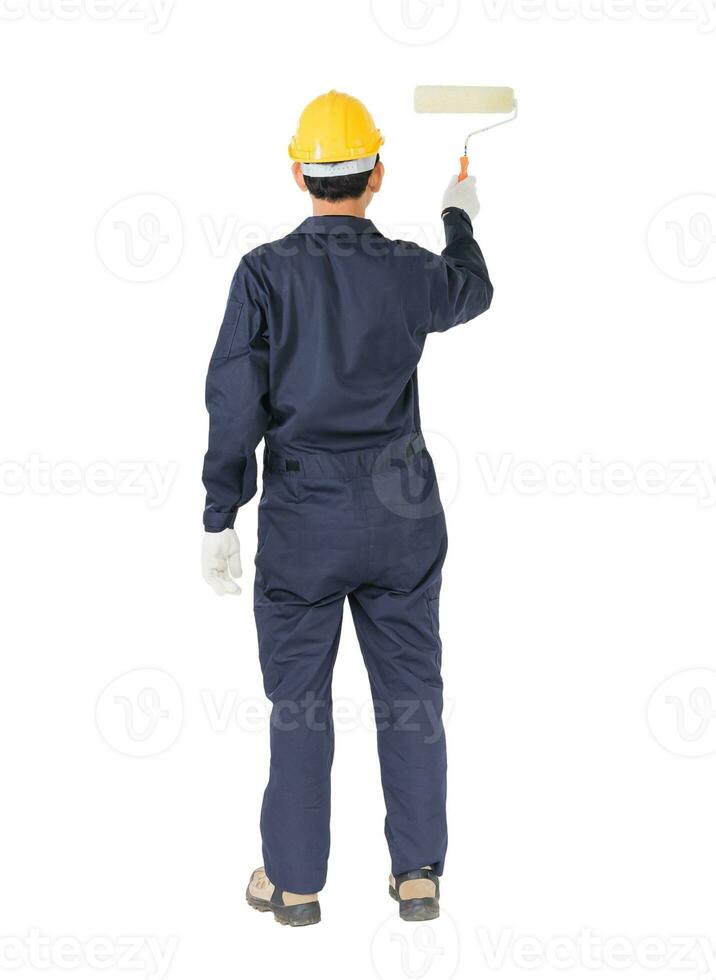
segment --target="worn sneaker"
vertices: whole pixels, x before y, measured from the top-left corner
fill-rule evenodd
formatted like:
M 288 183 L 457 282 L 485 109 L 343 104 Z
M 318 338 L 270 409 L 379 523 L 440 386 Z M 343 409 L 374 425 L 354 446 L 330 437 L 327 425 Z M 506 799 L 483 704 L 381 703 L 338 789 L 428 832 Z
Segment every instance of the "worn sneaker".
M 437 918 L 440 914 L 439 905 L 440 889 L 438 876 L 433 872 L 432 867 L 427 867 L 399 874 L 395 877 L 391 874 L 389 878 L 389 892 L 392 898 L 399 902 L 399 913 L 401 918 L 406 921 L 423 921 Z
M 272 911 L 276 921 L 283 925 L 302 926 L 318 923 L 322 919 L 317 894 L 303 895 L 283 891 L 275 886 L 266 876 L 264 868 L 260 867 L 252 873 L 246 892 L 246 900 L 251 907 L 259 911 Z

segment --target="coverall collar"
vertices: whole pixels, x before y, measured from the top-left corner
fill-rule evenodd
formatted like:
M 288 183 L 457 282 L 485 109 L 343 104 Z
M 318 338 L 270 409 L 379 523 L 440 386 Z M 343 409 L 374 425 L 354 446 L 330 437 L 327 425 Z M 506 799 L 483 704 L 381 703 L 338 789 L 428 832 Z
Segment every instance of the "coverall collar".
M 358 236 L 364 234 L 381 234 L 370 219 L 346 215 L 324 215 L 322 216 L 311 216 L 304 220 L 295 230 L 292 234 L 339 234 L 351 236 Z

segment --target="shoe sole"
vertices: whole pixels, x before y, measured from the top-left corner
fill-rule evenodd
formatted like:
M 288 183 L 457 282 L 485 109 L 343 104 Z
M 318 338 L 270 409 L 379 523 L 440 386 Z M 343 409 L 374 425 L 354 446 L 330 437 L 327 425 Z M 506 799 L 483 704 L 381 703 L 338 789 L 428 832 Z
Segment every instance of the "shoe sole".
M 415 922 L 432 920 L 438 918 L 440 914 L 439 901 L 437 898 L 425 898 L 401 899 L 393 887 L 389 885 L 389 895 L 399 903 L 399 916 L 405 921 Z
M 275 920 L 282 925 L 288 925 L 292 927 L 300 927 L 319 923 L 321 919 L 320 905 L 318 901 L 291 906 L 278 906 L 266 900 L 256 898 L 246 889 L 246 901 L 251 908 L 261 912 L 273 912 Z

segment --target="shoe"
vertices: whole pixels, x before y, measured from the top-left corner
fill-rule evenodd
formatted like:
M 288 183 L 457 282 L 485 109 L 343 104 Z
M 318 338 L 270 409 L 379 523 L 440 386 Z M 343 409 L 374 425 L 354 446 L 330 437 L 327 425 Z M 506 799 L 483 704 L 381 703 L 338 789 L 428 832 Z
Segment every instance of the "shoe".
M 246 892 L 247 903 L 253 908 L 261 912 L 272 911 L 276 921 L 283 925 L 298 927 L 317 923 L 321 921 L 320 905 L 316 894 L 308 895 L 301 895 L 283 891 L 275 886 L 266 876 L 264 868 L 260 867 L 252 873 Z
M 406 921 L 424 921 L 438 918 L 440 913 L 439 905 L 440 889 L 438 876 L 433 872 L 432 867 L 427 867 L 399 874 L 395 877 L 391 874 L 389 880 L 389 890 L 390 896 L 399 902 L 399 913 L 401 918 Z

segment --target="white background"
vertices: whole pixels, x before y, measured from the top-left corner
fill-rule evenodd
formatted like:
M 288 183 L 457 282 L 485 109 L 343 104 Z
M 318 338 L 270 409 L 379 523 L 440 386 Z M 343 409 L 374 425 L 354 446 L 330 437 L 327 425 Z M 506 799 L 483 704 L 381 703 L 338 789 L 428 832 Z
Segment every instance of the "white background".
M 534 975 L 715 976 L 693 944 L 716 945 L 713 910 L 716 707 L 714 612 L 716 500 L 714 484 L 716 226 L 714 113 L 716 21 L 712 0 L 537 3 L 369 0 L 239 3 L 179 0 L 155 11 L 148 0 L 0 0 L 3 199 L 1 221 L 2 594 L 0 956 L 9 976 L 224 978 L 249 976 L 446 977 Z M 245 572 L 242 597 L 217 599 L 200 578 L 204 376 L 233 272 L 242 252 L 299 224 L 309 205 L 291 181 L 286 147 L 304 103 L 332 86 L 363 98 L 385 135 L 386 182 L 369 215 L 384 232 L 440 249 L 440 199 L 473 119 L 414 115 L 413 86 L 436 83 L 513 85 L 521 102 L 519 121 L 476 140 L 470 150 L 483 208 L 475 228 L 496 288 L 493 308 L 477 322 L 429 340 L 421 370 L 422 420 L 441 472 L 451 538 L 441 605 L 448 718 L 450 843 L 440 921 L 419 931 L 399 921 L 387 892 L 388 859 L 373 730 L 366 721 L 368 685 L 347 615 L 334 692 L 343 709 L 334 768 L 333 847 L 320 927 L 288 931 L 244 905 L 245 879 L 260 862 L 258 811 L 267 771 L 267 732 L 251 605 L 256 499 L 240 513 Z M 158 942 L 171 960 L 157 970 L 152 951 Z M 502 946 L 493 962 L 481 928 Z M 536 937 L 536 959 L 523 956 L 527 936 Z M 110 936 L 102 959 L 91 939 Z

